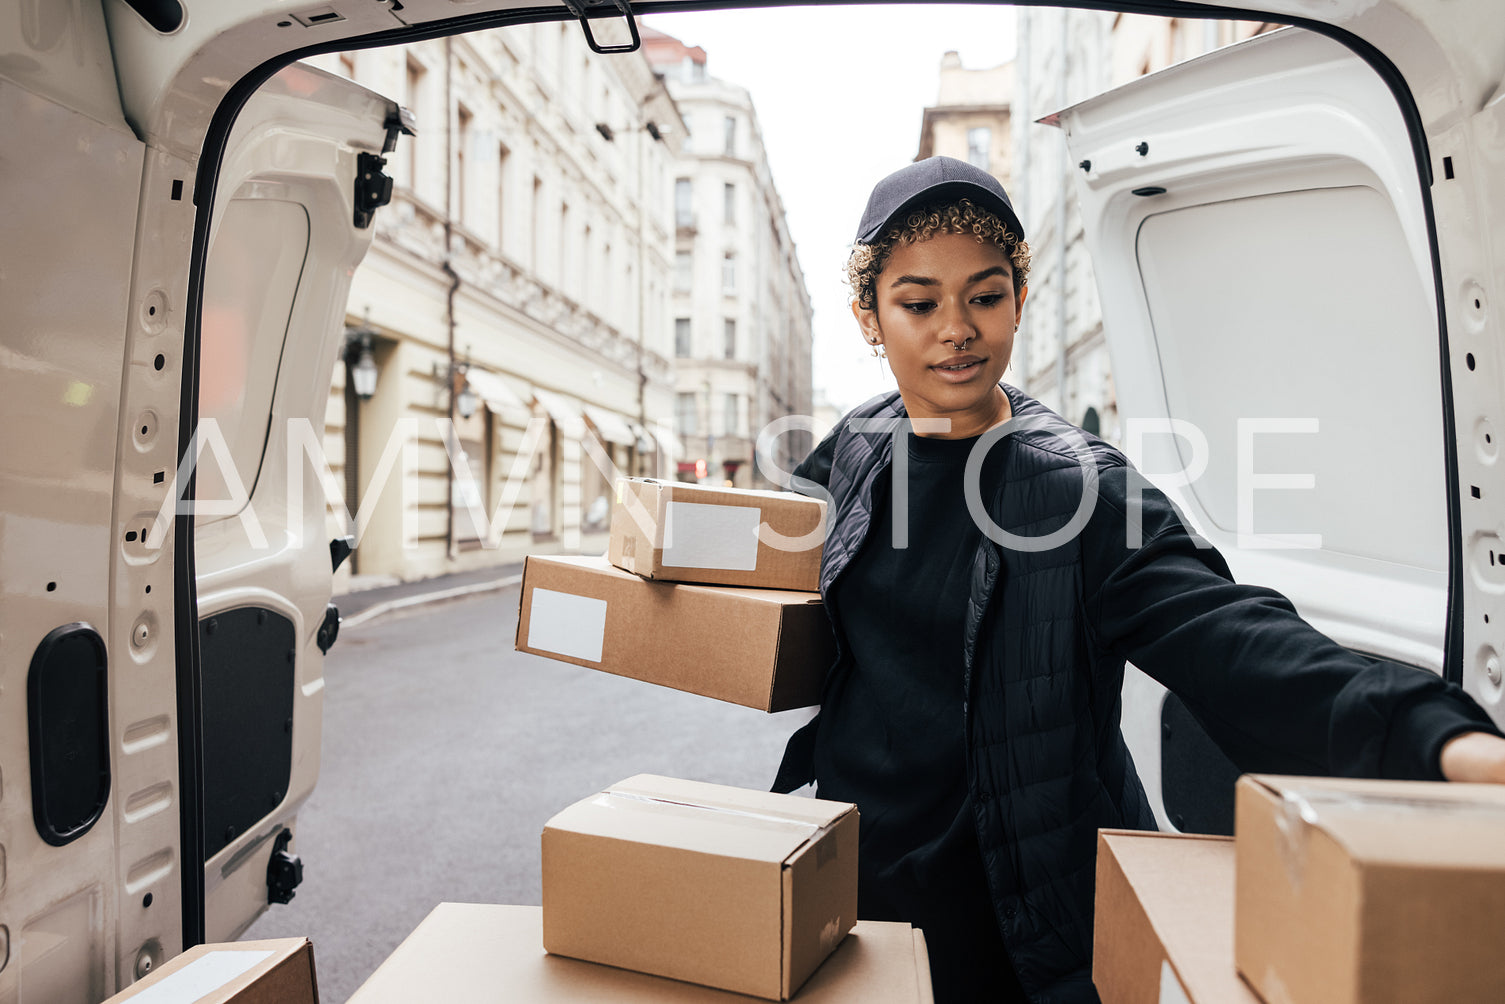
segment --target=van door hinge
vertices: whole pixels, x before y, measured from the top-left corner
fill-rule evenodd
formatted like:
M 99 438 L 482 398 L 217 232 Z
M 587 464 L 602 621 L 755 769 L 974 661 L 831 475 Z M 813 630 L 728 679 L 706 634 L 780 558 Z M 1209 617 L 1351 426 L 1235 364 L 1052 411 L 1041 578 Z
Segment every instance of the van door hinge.
M 391 152 L 395 149 L 399 135 L 416 136 L 416 119 L 414 113 L 407 108 L 400 106 L 393 106 L 384 122 L 386 133 L 382 151 L 383 155 Z
M 639 32 L 629 0 L 563 0 L 564 4 L 580 22 L 588 45 L 597 54 L 617 54 L 638 51 L 641 43 Z M 606 7 L 608 3 L 615 8 L 626 22 L 630 33 L 630 42 L 620 44 L 603 46 L 597 42 L 589 23 L 591 17 L 611 16 L 610 13 L 591 15 L 590 8 Z
M 362 151 L 358 156 L 358 169 L 355 183 L 354 204 L 354 225 L 362 230 L 371 226 L 376 209 L 391 202 L 393 179 L 380 170 L 387 164 L 382 156 Z

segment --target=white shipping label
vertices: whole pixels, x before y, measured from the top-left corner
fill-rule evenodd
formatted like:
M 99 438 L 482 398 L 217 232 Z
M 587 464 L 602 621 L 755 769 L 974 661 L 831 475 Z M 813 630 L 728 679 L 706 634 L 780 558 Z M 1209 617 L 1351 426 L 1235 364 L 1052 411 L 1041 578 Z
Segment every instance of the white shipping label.
M 533 589 L 527 645 L 531 648 L 598 663 L 602 660 L 607 609 L 606 600 L 538 588 Z
M 216 950 L 208 953 L 132 998 L 133 1004 L 192 1004 L 208 994 L 217 990 L 248 971 L 272 955 L 272 950 Z
M 716 505 L 670 501 L 666 505 L 662 562 L 665 567 L 715 569 L 749 571 L 756 569 L 761 511 L 758 507 Z
M 1179 979 L 1167 960 L 1162 960 L 1159 998 L 1157 1004 L 1192 1004 Z

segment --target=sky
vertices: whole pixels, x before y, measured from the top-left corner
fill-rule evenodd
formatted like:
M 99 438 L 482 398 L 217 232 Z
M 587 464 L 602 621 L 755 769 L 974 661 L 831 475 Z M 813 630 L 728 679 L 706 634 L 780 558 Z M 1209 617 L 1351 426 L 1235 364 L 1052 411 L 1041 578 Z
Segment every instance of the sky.
M 748 89 L 755 105 L 774 182 L 782 199 L 814 311 L 813 385 L 843 410 L 896 385 L 859 335 L 850 311 L 843 267 L 869 192 L 878 180 L 913 160 L 918 148 L 923 108 L 937 99 L 941 55 L 955 49 L 967 68 L 988 68 L 1013 59 L 1016 41 L 1014 8 L 937 4 L 861 6 L 834 5 L 660 14 L 645 17 L 642 22 L 707 51 L 707 73 Z

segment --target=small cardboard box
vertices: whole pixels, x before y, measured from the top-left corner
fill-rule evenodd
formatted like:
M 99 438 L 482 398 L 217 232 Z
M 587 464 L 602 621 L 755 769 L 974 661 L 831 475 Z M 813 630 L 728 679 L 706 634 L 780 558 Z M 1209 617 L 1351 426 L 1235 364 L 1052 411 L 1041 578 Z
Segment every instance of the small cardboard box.
M 1239 971 L 1270 1004 L 1418 1004 L 1428 1002 L 1505 1001 L 1505 954 L 1499 950 L 1505 925 L 1505 786 L 1259 776 L 1242 777 L 1236 791 L 1237 864 L 1235 954 Z
M 648 479 L 618 479 L 612 513 L 608 558 L 618 567 L 650 579 L 810 591 L 817 591 L 824 539 L 825 501 L 794 493 L 718 488 Z
M 1115 830 L 1099 831 L 1094 932 L 1093 978 L 1103 1004 L 1259 1004 L 1255 994 L 1238 978 L 1233 961 L 1233 924 L 1234 844 L 1231 838 Z
M 183 952 L 136 983 L 107 1000 L 105 1004 L 304 1004 L 319 1004 L 311 942 L 304 938 L 284 939 L 201 945 Z
M 698 1004 L 752 1004 L 756 998 L 544 953 L 541 940 L 542 916 L 539 907 L 443 903 L 432 912 L 350 999 L 350 1004 L 411 1004 L 434 1001 L 450 1004 Z M 860 921 L 799 992 L 798 1004 L 933 1004 L 928 961 L 923 935 L 906 924 Z
M 524 566 L 516 644 L 518 650 L 770 712 L 819 704 L 825 673 L 835 657 L 833 633 L 818 593 L 650 582 L 614 567 L 599 557 L 528 557 Z
M 543 946 L 552 953 L 775 1000 L 789 999 L 856 923 L 858 816 L 855 805 L 640 774 L 568 807 L 550 820 L 542 833 Z

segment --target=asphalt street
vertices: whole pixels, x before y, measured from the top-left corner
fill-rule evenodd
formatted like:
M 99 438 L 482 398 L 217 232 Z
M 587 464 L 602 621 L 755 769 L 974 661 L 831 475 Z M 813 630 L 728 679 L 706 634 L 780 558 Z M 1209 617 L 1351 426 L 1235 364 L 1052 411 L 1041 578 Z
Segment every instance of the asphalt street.
M 306 935 L 313 941 L 321 1001 L 344 1002 L 436 904 L 446 901 L 512 904 L 540 903 L 540 829 L 561 808 L 630 775 L 645 772 L 758 788 L 771 784 L 786 737 L 809 718 L 809 710 L 772 715 L 513 651 L 519 591 L 516 584 L 462 598 L 398 609 L 343 630 L 327 661 L 320 781 L 296 822 L 296 849 L 304 863 L 304 880 L 291 904 L 273 907 L 242 936 L 247 939 Z

